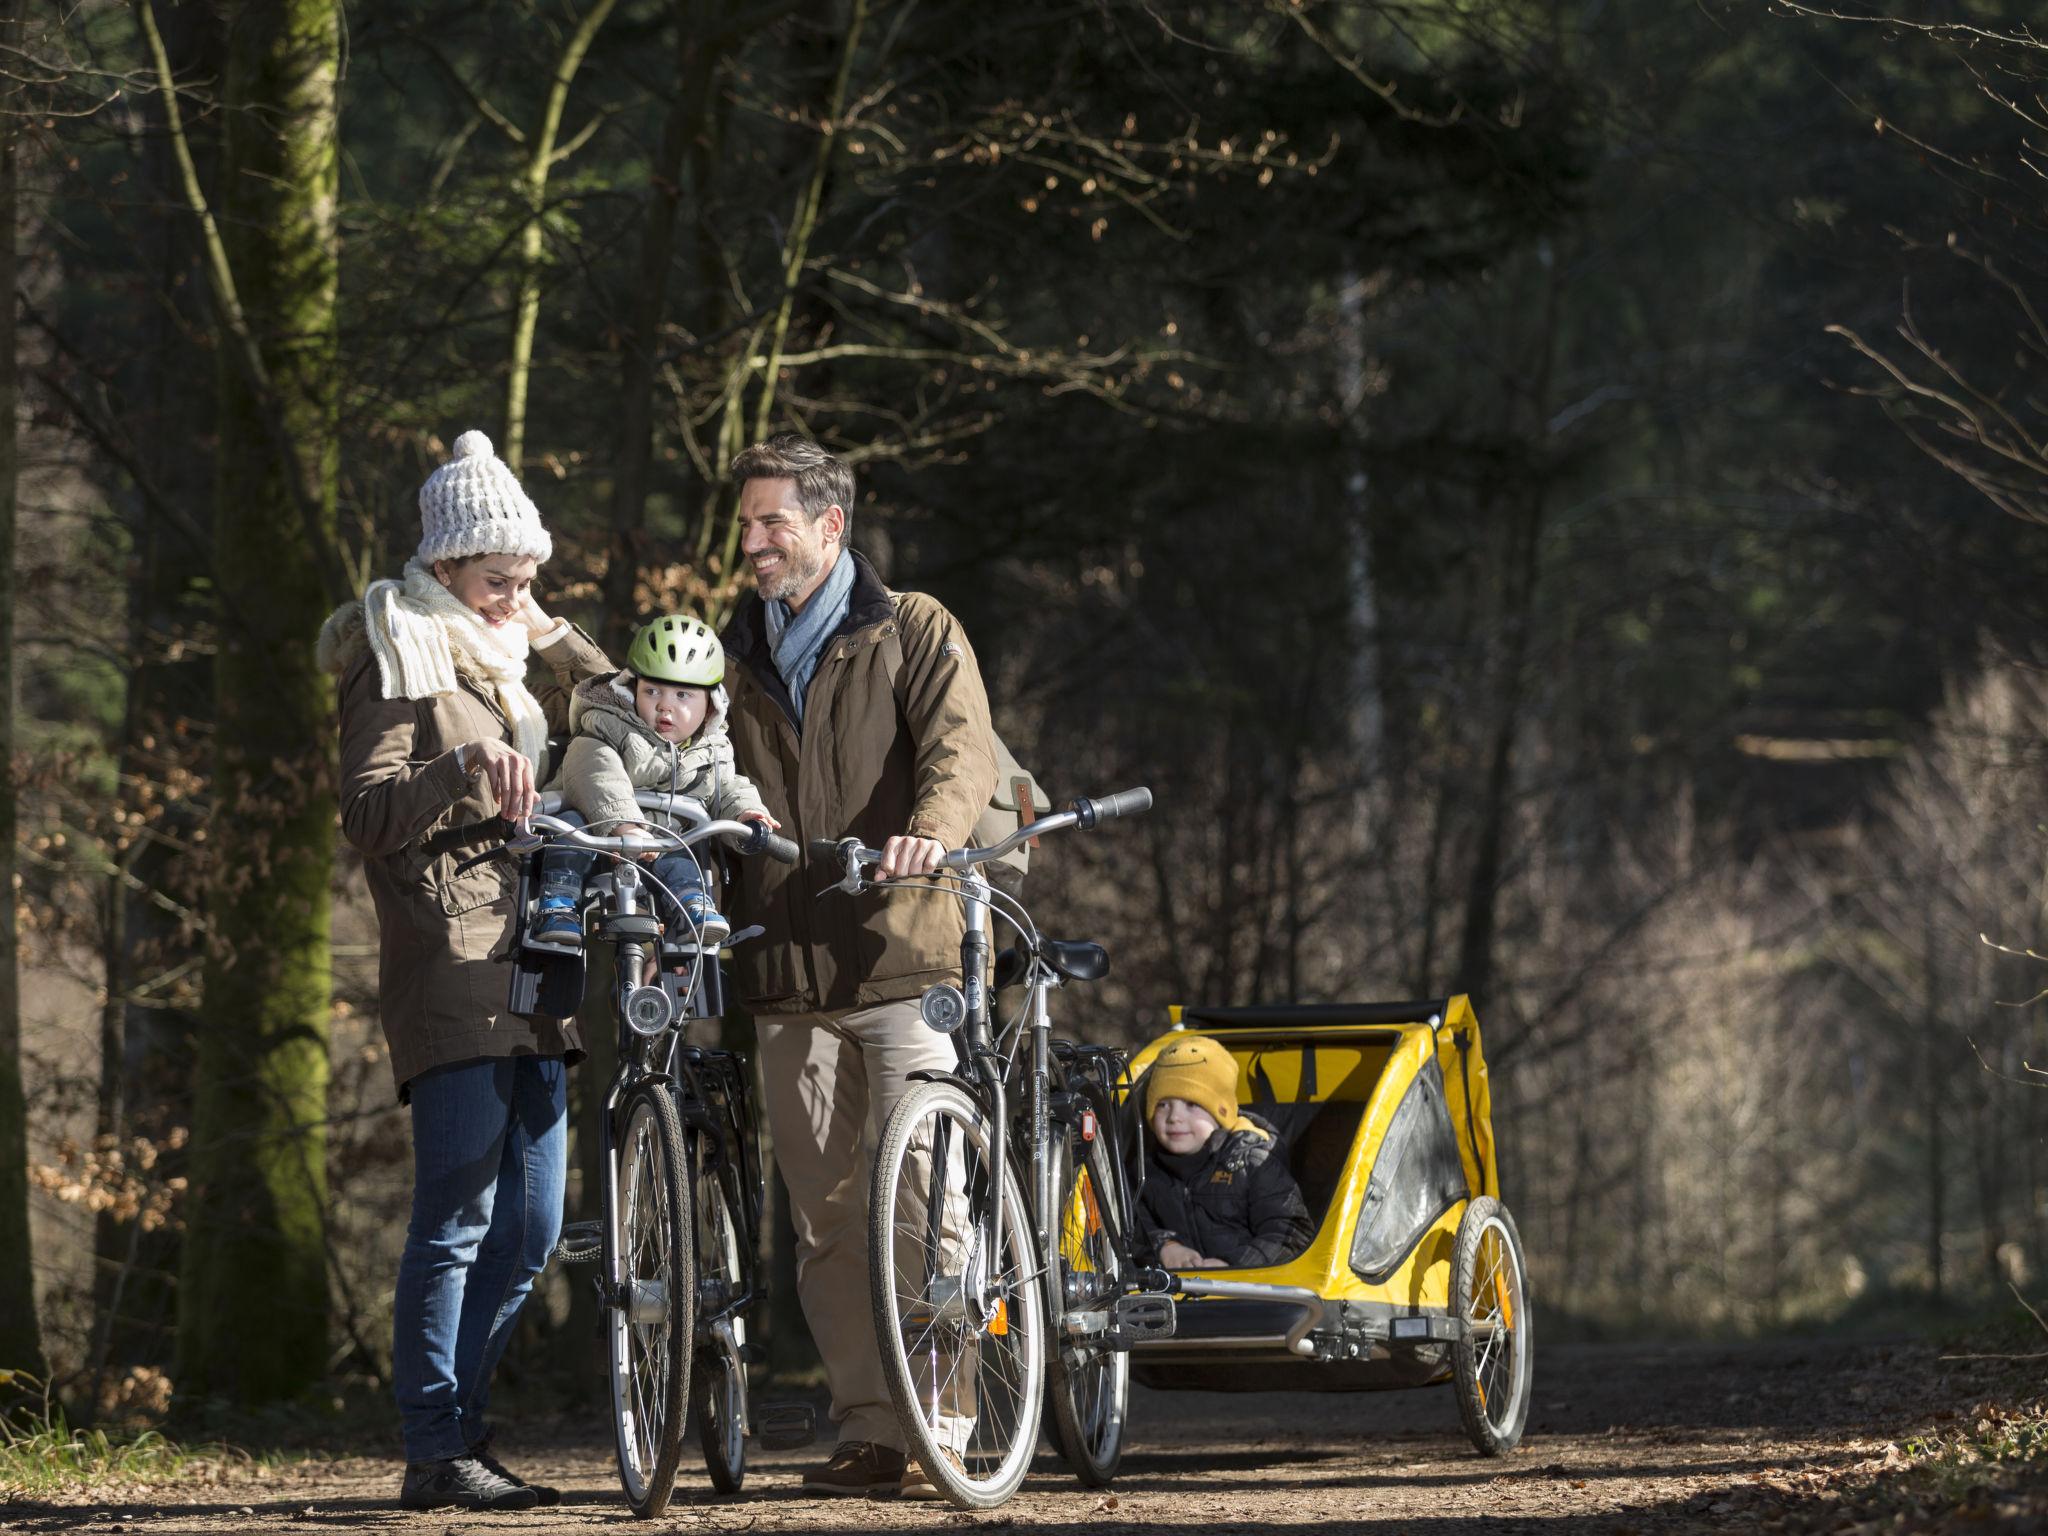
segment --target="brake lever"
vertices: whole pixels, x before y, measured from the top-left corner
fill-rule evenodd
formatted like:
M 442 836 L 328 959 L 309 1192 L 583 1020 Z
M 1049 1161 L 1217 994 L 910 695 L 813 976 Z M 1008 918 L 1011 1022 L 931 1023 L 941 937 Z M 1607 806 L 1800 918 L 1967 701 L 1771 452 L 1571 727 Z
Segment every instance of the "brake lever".
M 488 849 L 459 863 L 452 872 L 452 875 L 459 875 L 476 866 L 508 851 L 507 847 L 502 846 Z

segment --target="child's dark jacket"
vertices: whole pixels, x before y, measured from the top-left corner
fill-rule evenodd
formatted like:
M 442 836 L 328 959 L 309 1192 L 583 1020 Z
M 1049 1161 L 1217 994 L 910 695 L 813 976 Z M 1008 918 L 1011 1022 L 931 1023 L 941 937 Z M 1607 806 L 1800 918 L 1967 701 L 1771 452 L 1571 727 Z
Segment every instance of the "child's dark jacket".
M 1218 1131 L 1201 1149 L 1178 1155 L 1166 1152 L 1148 1134 L 1146 1178 L 1137 1209 L 1137 1228 L 1145 1255 L 1156 1260 L 1161 1245 L 1172 1240 L 1236 1268 L 1265 1267 L 1285 1262 L 1305 1250 L 1314 1237 L 1314 1224 L 1286 1162 L 1284 1147 L 1269 1123 L 1242 1111 L 1237 1129 Z

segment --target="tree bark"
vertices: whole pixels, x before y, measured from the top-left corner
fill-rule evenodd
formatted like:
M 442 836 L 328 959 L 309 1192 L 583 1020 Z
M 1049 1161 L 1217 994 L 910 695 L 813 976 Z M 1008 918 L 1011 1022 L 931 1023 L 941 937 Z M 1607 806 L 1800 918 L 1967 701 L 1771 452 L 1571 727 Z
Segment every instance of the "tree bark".
M 15 673 L 13 631 L 15 610 L 14 567 L 16 550 L 18 361 L 16 348 L 17 220 L 16 134 L 18 78 L 0 74 L 0 1367 L 46 1377 L 34 1289 L 28 1202 L 26 1108 L 20 1066 L 19 962 L 16 905 L 18 812 L 13 772 Z M 20 22 L 21 0 L 0 0 L 0 47 L 12 48 Z
M 666 121 L 657 164 L 651 169 L 643 227 L 639 282 L 632 302 L 633 326 L 625 341 L 621 373 L 621 435 L 613 497 L 611 543 L 605 582 L 605 619 L 600 641 L 611 655 L 622 658 L 630 644 L 638 608 L 635 588 L 644 550 L 645 507 L 651 479 L 654 373 L 666 308 L 685 155 L 702 130 L 717 51 L 711 38 L 715 0 L 676 0 L 676 96 Z M 700 180 L 695 190 L 701 200 L 707 188 Z
M 250 1403 L 293 1396 L 325 1374 L 329 1303 L 325 1251 L 325 1105 L 330 997 L 329 894 L 335 815 L 331 686 L 315 664 L 315 639 L 327 605 L 317 545 L 333 540 L 336 463 L 335 392 L 338 0 L 244 0 L 229 12 L 220 201 L 225 255 L 263 366 L 225 356 L 220 369 L 215 524 L 215 571 L 245 622 L 225 628 L 215 668 L 216 733 L 205 1023 L 196 1066 L 191 1188 L 180 1285 L 178 1387 Z M 318 536 L 297 535 L 304 507 L 289 479 L 294 460 L 317 496 Z

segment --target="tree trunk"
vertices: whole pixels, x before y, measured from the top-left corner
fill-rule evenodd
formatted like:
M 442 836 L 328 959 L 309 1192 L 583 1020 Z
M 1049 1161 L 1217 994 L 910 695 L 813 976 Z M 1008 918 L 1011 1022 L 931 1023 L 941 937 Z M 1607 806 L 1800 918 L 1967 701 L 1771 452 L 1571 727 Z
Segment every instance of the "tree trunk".
M 17 181 L 15 121 L 18 78 L 0 76 L 0 1367 L 46 1377 L 35 1301 L 28 1207 L 26 1109 L 20 1066 L 19 966 L 16 909 L 17 804 L 13 777 L 15 672 L 13 640 L 17 494 L 17 424 L 18 368 L 15 326 Z M 12 49 L 20 20 L 21 0 L 0 0 L 0 47 Z
M 507 385 L 504 461 L 518 475 L 523 468 L 532 349 L 539 314 L 546 188 L 553 165 L 581 143 L 580 137 L 558 151 L 557 142 L 567 94 L 594 37 L 613 8 L 616 0 L 599 0 L 578 25 L 555 68 L 541 118 L 526 140 L 527 157 L 518 183 L 525 209 L 520 241 L 520 273 Z
M 180 1284 L 178 1387 L 253 1402 L 293 1396 L 326 1373 L 329 1304 L 325 1247 L 325 1104 L 330 997 L 329 892 L 335 818 L 331 689 L 313 654 L 327 594 L 272 424 L 279 424 L 316 494 L 321 536 L 332 542 L 336 457 L 334 381 L 339 0 L 243 0 L 229 16 L 220 204 L 227 260 L 261 355 L 261 374 L 225 348 L 220 371 L 215 527 L 215 571 L 244 622 L 225 627 L 215 670 L 216 734 L 205 1024 L 196 1069 L 191 1191 Z
M 1937 954 L 1938 932 L 1935 916 L 1934 876 L 1930 873 L 1923 916 L 1923 1011 L 1921 1037 L 1923 1061 L 1927 1139 L 1927 1257 L 1930 1299 L 1938 1305 L 1944 1298 L 1945 1185 L 1943 1107 L 1944 1052 L 1941 1045 Z
M 612 657 L 623 657 L 630 644 L 638 608 L 635 586 L 643 554 L 645 506 L 650 484 L 654 375 L 667 299 L 684 157 L 701 130 L 716 56 L 710 40 L 713 0 L 676 0 L 676 97 L 666 121 L 657 164 L 651 169 L 643 228 L 639 283 L 632 304 L 633 326 L 625 341 L 621 373 L 620 444 L 613 498 L 611 544 L 605 583 L 605 620 L 600 640 Z

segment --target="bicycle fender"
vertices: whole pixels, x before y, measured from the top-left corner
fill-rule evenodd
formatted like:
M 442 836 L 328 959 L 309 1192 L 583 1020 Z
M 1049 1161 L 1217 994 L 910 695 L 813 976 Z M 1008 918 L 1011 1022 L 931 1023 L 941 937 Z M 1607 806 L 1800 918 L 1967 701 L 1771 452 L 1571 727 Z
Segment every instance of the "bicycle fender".
M 982 1099 L 980 1090 L 976 1084 L 957 1073 L 936 1069 L 920 1069 L 906 1074 L 906 1080 L 916 1082 L 946 1082 L 961 1089 L 978 1102 Z

